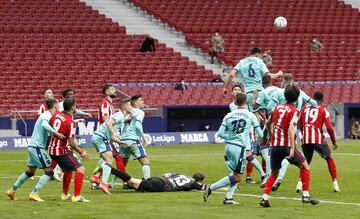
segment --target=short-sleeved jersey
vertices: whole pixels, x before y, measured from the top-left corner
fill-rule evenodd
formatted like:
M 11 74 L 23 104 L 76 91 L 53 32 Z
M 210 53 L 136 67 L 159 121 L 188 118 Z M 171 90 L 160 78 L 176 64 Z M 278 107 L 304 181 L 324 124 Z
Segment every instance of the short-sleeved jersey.
M 261 109 L 267 109 L 267 107 L 272 98 L 274 94 L 280 90 L 280 88 L 275 86 L 271 86 L 259 92 L 259 94 L 256 100 L 256 104 L 260 106 L 258 107 Z
M 162 177 L 162 179 L 169 187 L 171 192 L 172 191 L 188 191 L 193 189 L 200 190 L 201 190 L 203 186 L 204 185 L 200 183 L 195 181 L 193 178 L 182 174 L 175 174 L 169 177 Z
M 330 117 L 329 113 L 324 106 L 312 106 L 308 104 L 302 109 L 300 116 L 300 126 L 303 137 L 303 144 L 325 144 L 325 137 L 323 131 L 323 124 L 325 124 L 329 133 L 333 143 L 336 143 L 333 128 L 331 124 Z
M 46 111 L 40 115 L 37 120 L 35 124 L 33 133 L 29 143 L 29 146 L 37 147 L 41 148 L 45 148 L 46 147 L 49 134 L 49 133 L 42 125 L 43 121 L 45 121 L 49 122 L 50 119 L 52 115 L 51 115 L 50 111 Z
M 38 115 L 39 116 L 47 110 L 48 110 L 47 104 L 44 102 L 40 105 L 38 112 L 37 116 Z
M 250 134 L 254 128 L 258 127 L 259 125 L 258 121 L 255 115 L 247 110 L 245 109 L 237 109 L 227 114 L 224 118 L 222 122 L 221 126 L 224 126 L 228 132 L 228 138 L 226 139 L 226 143 L 230 143 L 238 145 L 245 147 L 250 144 Z
M 272 98 L 272 99 L 268 105 L 268 109 L 270 113 L 273 111 L 274 107 L 278 104 L 284 104 L 286 101 L 285 97 L 284 92 L 285 89 L 279 89 L 279 90 L 275 92 Z M 316 101 L 307 95 L 304 91 L 300 90 L 300 94 L 298 98 L 298 100 L 295 104 L 296 108 L 300 111 L 302 109 L 303 105 L 304 104 L 308 103 L 311 105 L 315 106 L 317 103 Z
M 290 143 L 290 139 L 288 133 L 290 125 L 292 125 L 296 126 L 297 122 L 299 118 L 299 112 L 294 105 L 290 104 L 280 104 L 275 107 L 275 109 L 273 113 L 272 112 L 273 122 L 273 131 L 271 134 L 272 146 L 291 146 Z
M 116 130 L 120 130 L 121 127 L 124 123 L 124 114 L 120 111 L 116 113 L 111 115 L 112 116 L 108 117 L 104 123 L 100 125 L 99 129 L 94 133 L 97 134 L 108 140 L 112 139 L 111 138 L 111 133 L 107 127 L 108 122 L 109 124 L 110 119 L 113 119 L 115 122 L 114 126 L 113 124 L 113 128 L 116 132 Z
M 138 131 L 136 128 L 136 123 L 142 123 L 145 115 L 144 111 L 138 108 L 133 108 L 132 112 L 133 118 L 130 123 L 125 124 L 121 137 L 123 139 L 129 139 L 136 140 L 140 140 L 140 137 L 144 134 L 142 133 L 138 133 Z
M 238 109 L 238 107 L 235 103 L 235 101 L 234 101 L 229 104 L 229 108 L 231 112 Z
M 241 61 L 236 65 L 234 69 L 239 73 L 244 84 L 245 90 L 246 93 L 255 90 L 255 89 L 262 90 L 262 76 L 269 72 L 269 71 L 262 59 L 252 56 L 239 60 Z
M 70 145 L 69 147 L 68 139 L 71 138 L 75 138 L 76 126 L 76 124 L 72 118 L 71 115 L 65 112 L 57 112 L 52 116 L 50 120 L 50 124 L 54 129 L 56 131 L 62 134 L 66 137 L 64 140 L 57 139 L 54 135 L 51 139 L 49 147 L 49 154 L 52 155 L 60 156 L 68 154 L 72 152 Z
M 103 116 L 109 116 L 113 114 L 114 114 L 115 111 L 113 106 L 111 102 L 110 103 L 107 99 L 103 99 L 103 100 L 100 105 L 98 111 L 98 115 L 99 123 L 101 124 L 105 122 L 103 119 Z

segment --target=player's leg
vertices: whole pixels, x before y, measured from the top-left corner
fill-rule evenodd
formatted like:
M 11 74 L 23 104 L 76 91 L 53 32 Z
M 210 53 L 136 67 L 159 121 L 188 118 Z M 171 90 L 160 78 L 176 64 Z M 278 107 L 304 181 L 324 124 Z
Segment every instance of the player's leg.
M 144 147 L 143 147 L 141 143 L 137 142 L 136 144 L 133 144 L 129 147 L 133 147 L 131 149 L 133 157 L 139 161 L 142 166 L 143 178 L 146 179 L 150 178 L 151 174 L 150 166 L 150 162 L 147 156 L 147 154 Z
M 332 158 L 330 149 L 327 143 L 323 145 L 315 145 L 315 149 L 320 156 L 327 161 L 328 169 L 330 174 L 333 181 L 333 188 L 334 192 L 340 192 L 340 189 L 337 180 L 337 176 L 336 165 L 334 159 Z
M 75 171 L 74 184 L 74 193 L 71 199 L 73 203 L 74 202 L 90 202 L 82 196 L 81 195 L 81 189 L 82 189 L 85 172 L 85 170 L 77 156 L 74 154 L 69 154 L 66 156 L 68 161 L 68 166 L 65 168 L 69 171 Z
M 38 182 L 32 191 L 29 196 L 29 199 L 35 201 L 44 201 L 39 197 L 38 193 L 48 182 L 53 176 L 54 174 L 53 170 L 51 167 L 51 160 L 50 158 L 44 149 L 37 148 L 38 155 L 38 159 L 41 164 L 41 167 L 44 171 L 44 173 L 40 178 Z
M 230 185 L 230 187 L 235 186 L 241 179 L 243 172 L 244 174 L 245 168 L 245 153 L 246 155 L 245 149 L 237 146 L 231 145 L 226 145 L 225 148 L 225 153 L 227 158 L 226 163 L 226 164 L 230 170 L 231 169 L 233 173 L 233 175 L 227 176 L 224 177 L 213 184 L 209 185 L 206 185 L 203 196 L 204 200 L 204 202 L 207 202 L 207 199 L 211 192 L 220 188 L 226 186 Z M 231 200 L 233 200 L 233 194 L 235 190 L 236 189 L 234 189 L 227 192 L 226 197 L 224 201 L 224 204 L 230 204 Z M 236 202 L 232 201 L 233 203 L 231 204 L 236 204 Z M 225 202 L 229 202 L 230 203 L 225 203 Z
M 302 184 L 302 199 L 303 203 L 310 203 L 314 205 L 320 203 L 316 200 L 312 199 L 309 193 L 310 185 L 310 167 L 307 162 L 303 154 L 295 147 L 294 156 L 290 159 L 289 160 L 290 163 L 299 167 L 300 168 L 300 172 Z
M 105 165 L 103 165 L 102 171 L 103 169 L 103 174 L 101 180 L 103 183 L 108 184 L 108 179 L 110 175 L 112 166 L 113 156 L 111 151 L 108 151 L 101 153 L 101 156 L 104 161 L 105 161 Z
M 266 175 L 263 170 L 260 164 L 256 158 L 254 156 L 252 152 L 252 150 L 247 150 L 246 153 L 246 160 L 252 164 L 258 171 L 261 177 L 262 181 L 263 181 Z
M 302 146 L 302 150 L 308 164 L 310 165 L 311 161 L 312 161 L 313 153 L 315 149 L 315 145 L 313 144 L 303 144 Z M 298 182 L 296 188 L 296 193 L 300 193 L 302 190 L 302 185 L 301 174 L 301 170 L 299 173 L 299 177 Z
M 271 207 L 270 203 L 269 202 L 269 196 L 272 189 L 277 178 L 282 165 L 282 161 L 285 157 L 287 148 L 283 147 L 271 147 L 270 151 L 271 173 L 269 177 L 266 182 L 264 190 L 262 197 L 260 201 L 260 205 L 263 207 Z
M 272 191 L 276 191 L 280 186 L 283 180 L 289 165 L 289 164 L 288 160 L 284 159 L 283 158 L 281 165 L 281 169 L 280 167 L 279 173 L 273 188 L 272 187 Z
M 125 172 L 124 156 L 122 155 L 120 150 L 120 146 L 116 145 L 117 144 L 112 143 L 112 147 L 113 151 L 112 150 L 113 155 L 113 159 L 114 159 L 116 164 L 116 168 Z M 110 184 L 111 188 L 115 188 L 116 184 L 117 177 L 114 174 L 113 176 Z

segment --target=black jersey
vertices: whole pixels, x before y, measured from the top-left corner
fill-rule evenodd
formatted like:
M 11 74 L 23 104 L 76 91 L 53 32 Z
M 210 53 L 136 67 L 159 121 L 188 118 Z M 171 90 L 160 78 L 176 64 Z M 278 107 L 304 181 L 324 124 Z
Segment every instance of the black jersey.
M 162 179 L 166 184 L 170 192 L 171 191 L 188 191 L 193 189 L 200 190 L 201 190 L 203 186 L 201 183 L 197 182 L 191 177 L 181 174 L 172 174 L 171 176 L 167 177 L 162 177 Z

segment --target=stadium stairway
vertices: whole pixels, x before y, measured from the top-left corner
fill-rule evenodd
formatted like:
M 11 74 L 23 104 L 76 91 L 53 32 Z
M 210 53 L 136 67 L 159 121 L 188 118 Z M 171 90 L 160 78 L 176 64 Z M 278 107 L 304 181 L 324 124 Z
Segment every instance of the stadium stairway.
M 131 3 L 126 0 L 104 0 L 100 1 L 94 0 L 80 0 L 106 16 L 108 18 L 125 26 L 128 34 L 148 35 L 156 39 L 161 43 L 165 43 L 167 47 L 173 48 L 175 52 L 180 52 L 182 56 L 189 57 L 190 61 L 194 61 L 199 65 L 203 65 L 206 69 L 211 70 L 216 74 L 220 74 L 223 68 L 222 68 L 221 64 L 210 64 L 210 59 L 208 55 L 195 47 L 186 44 L 185 37 L 179 32 L 175 31 L 175 29 L 147 14 L 147 12 Z

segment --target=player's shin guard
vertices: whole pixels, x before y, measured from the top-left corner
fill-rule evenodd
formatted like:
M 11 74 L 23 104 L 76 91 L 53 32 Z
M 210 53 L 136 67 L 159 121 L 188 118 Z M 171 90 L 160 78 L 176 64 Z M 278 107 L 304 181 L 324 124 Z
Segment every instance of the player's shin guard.
M 230 175 L 232 176 L 227 176 L 225 177 L 213 184 L 211 184 L 210 189 L 213 190 L 211 191 L 216 190 L 222 187 L 230 185 L 232 186 L 236 184 L 236 179 L 234 175 Z
M 310 183 L 310 170 L 308 169 L 301 169 L 300 172 L 301 176 L 302 186 L 303 192 L 307 191 L 307 192 L 309 191 Z
M 54 174 L 54 172 L 52 171 L 47 171 L 46 173 L 41 176 L 38 182 L 32 192 L 34 193 L 38 193 L 48 182 Z
M 265 176 L 265 174 L 261 167 L 261 166 L 257 159 L 252 155 L 251 155 L 246 158 L 248 162 L 252 162 L 251 163 L 259 172 L 261 176 L 261 177 Z
M 69 189 L 71 182 L 72 176 L 72 172 L 64 172 L 63 181 L 63 194 L 67 195 L 69 193 Z
M 131 176 L 124 172 L 120 170 L 114 169 L 116 168 L 111 168 L 111 173 L 113 174 L 125 182 L 129 181 L 131 178 Z
M 112 167 L 111 164 L 108 163 L 107 162 L 103 168 L 103 173 L 101 181 L 106 184 L 108 184 L 108 179 L 110 175 Z
M 16 181 L 13 186 L 13 191 L 16 191 L 23 183 L 34 175 L 34 174 L 31 173 L 27 171 L 26 171 L 20 175 Z
M 287 169 L 289 165 L 289 164 L 288 160 L 284 159 L 283 160 L 281 164 L 282 167 L 281 168 L 279 171 L 279 174 L 277 178 L 277 181 L 282 181 L 286 173 Z
M 229 187 L 226 193 L 226 199 L 232 199 L 233 197 L 233 195 L 237 187 L 238 183 L 235 184 L 230 186 Z
M 144 179 L 146 179 L 150 178 L 151 174 L 150 169 L 150 165 L 146 164 L 145 163 L 142 167 L 142 170 Z
M 116 161 L 116 165 L 117 169 L 118 169 L 125 172 L 125 168 L 124 159 L 123 155 L 118 155 L 118 157 L 117 155 L 115 159 Z
M 331 175 L 333 181 L 337 180 L 337 175 L 336 166 L 335 162 L 333 158 L 331 158 L 327 160 L 328 168 L 329 171 Z
M 84 173 L 82 172 L 76 172 L 74 180 L 74 196 L 76 197 L 80 195 L 81 194 L 82 184 L 83 186 Z
M 249 160 L 246 165 L 246 176 L 248 177 L 252 177 L 253 166 L 251 162 Z
M 266 168 L 266 176 L 269 177 L 271 173 L 271 166 L 269 153 L 269 149 L 267 148 L 263 149 L 262 148 L 261 152 L 264 162 L 265 160 Z
M 274 184 L 276 180 L 275 176 L 271 175 L 269 175 L 271 176 L 267 179 L 264 190 L 264 194 L 265 194 L 269 195 Z

